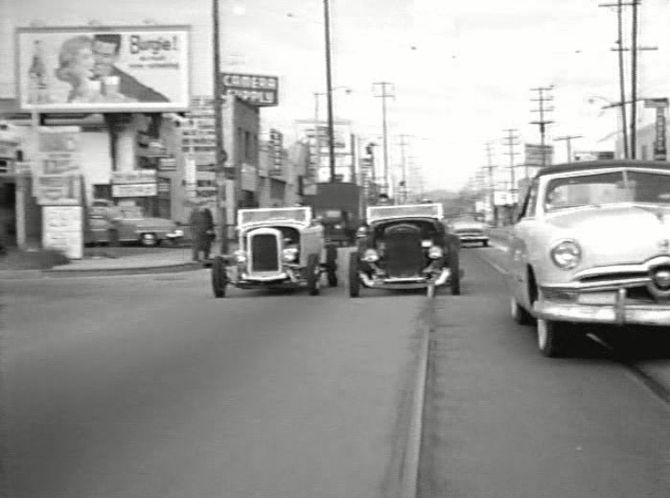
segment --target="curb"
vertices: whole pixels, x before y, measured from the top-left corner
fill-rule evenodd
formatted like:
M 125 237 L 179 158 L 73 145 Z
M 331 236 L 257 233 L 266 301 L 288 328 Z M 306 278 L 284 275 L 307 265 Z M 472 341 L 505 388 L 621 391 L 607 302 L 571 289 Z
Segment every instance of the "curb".
M 128 268 L 112 268 L 104 269 L 100 268 L 82 269 L 50 269 L 39 271 L 42 276 L 52 278 L 61 278 L 91 276 L 121 276 L 180 272 L 193 271 L 205 268 L 202 262 L 188 262 L 159 266 L 155 266 Z

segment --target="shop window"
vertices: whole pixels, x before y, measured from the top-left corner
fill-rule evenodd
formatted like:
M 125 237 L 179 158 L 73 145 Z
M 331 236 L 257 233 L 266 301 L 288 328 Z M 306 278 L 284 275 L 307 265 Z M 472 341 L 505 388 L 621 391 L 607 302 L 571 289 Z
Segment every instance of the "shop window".
M 106 199 L 111 200 L 112 196 L 111 185 L 109 184 L 93 184 L 93 195 L 94 199 Z

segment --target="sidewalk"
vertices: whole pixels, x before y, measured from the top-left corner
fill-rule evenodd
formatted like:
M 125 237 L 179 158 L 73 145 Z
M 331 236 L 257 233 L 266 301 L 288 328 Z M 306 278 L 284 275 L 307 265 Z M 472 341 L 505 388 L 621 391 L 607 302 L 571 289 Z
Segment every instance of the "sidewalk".
M 59 264 L 50 268 L 38 269 L 16 269 L 6 266 L 0 269 L 0 279 L 11 279 L 53 277 L 86 276 L 124 275 L 186 271 L 201 269 L 205 266 L 202 262 L 192 261 L 191 247 L 158 247 L 150 248 L 131 246 L 120 247 L 85 247 L 84 259 L 72 260 L 66 264 Z M 218 247 L 213 247 L 212 255 L 218 254 Z

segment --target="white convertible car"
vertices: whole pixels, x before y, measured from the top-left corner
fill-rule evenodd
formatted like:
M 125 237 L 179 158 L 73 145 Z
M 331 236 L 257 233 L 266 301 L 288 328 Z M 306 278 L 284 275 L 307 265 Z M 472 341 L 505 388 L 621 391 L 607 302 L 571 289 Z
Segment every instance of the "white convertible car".
M 620 160 L 575 163 L 545 167 L 534 179 L 527 193 L 510 241 L 508 266 L 512 316 L 520 323 L 530 323 L 536 319 L 539 350 L 546 356 L 559 356 L 568 352 L 575 323 L 639 324 L 669 327 L 670 323 L 670 163 Z

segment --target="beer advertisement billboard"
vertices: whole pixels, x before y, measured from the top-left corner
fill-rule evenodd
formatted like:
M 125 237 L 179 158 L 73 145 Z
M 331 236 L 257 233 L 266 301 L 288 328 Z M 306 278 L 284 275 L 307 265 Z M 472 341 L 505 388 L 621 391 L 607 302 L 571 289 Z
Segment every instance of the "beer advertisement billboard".
M 89 27 L 18 28 L 16 33 L 17 89 L 21 109 L 25 111 L 38 110 L 42 112 L 157 112 L 182 111 L 188 109 L 190 100 L 189 85 L 189 28 L 185 26 Z

